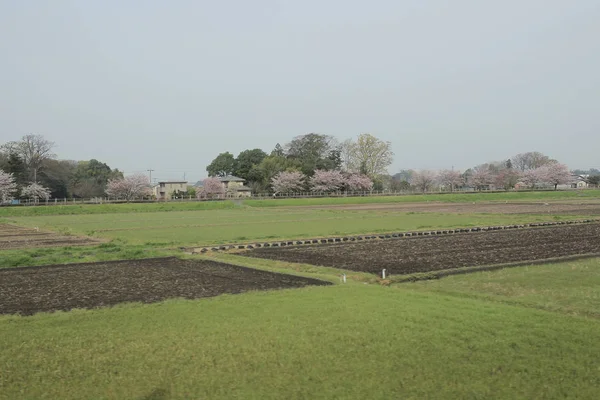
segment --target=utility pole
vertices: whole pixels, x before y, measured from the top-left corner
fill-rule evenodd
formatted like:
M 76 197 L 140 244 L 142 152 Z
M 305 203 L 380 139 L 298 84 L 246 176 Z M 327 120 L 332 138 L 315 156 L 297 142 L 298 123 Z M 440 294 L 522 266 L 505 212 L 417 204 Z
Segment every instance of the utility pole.
M 152 172 L 155 170 L 151 169 L 146 170 L 149 172 L 149 181 L 152 182 Z

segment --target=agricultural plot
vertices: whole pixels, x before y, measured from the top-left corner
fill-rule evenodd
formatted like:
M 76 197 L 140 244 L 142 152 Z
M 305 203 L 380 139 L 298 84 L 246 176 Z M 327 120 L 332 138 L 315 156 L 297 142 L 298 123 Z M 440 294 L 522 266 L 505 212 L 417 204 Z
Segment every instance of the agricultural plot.
M 32 228 L 28 228 L 6 224 L 0 224 L 0 250 L 6 250 L 45 247 L 57 247 L 74 246 L 89 245 L 101 243 L 101 240 L 93 239 L 87 237 L 63 236 L 52 232 L 42 231 Z
M 457 234 L 445 236 L 425 236 L 365 242 L 359 241 L 325 245 L 312 245 L 297 247 L 271 248 L 261 248 L 239 253 L 245 256 L 339 268 L 363 272 L 378 273 L 385 269 L 391 274 L 409 274 L 458 268 L 537 260 L 566 256 L 600 253 L 600 223 L 577 225 L 560 225 L 552 227 L 515 230 L 501 230 L 479 233 Z
M 369 209 L 324 208 L 244 208 L 204 211 L 185 211 L 130 213 L 14 217 L 10 220 L 22 225 L 67 232 L 73 235 L 87 235 L 104 239 L 121 239 L 133 244 L 151 243 L 185 245 L 207 245 L 261 240 L 306 238 L 323 236 L 377 233 L 422 229 L 433 229 L 530 223 L 573 219 L 573 215 L 549 214 L 542 204 L 535 207 L 539 214 L 522 214 L 513 209 L 514 213 L 503 213 L 508 210 L 505 205 L 488 210 L 498 213 L 470 212 L 471 205 L 451 205 L 445 208 L 433 208 L 429 211 L 421 211 L 420 204 L 415 204 L 410 207 Z M 594 214 L 594 208 L 578 209 L 582 217 Z M 465 213 L 452 211 L 456 209 Z
M 140 259 L 139 260 L 5 269 L 0 271 L 0 314 L 18 313 L 28 315 L 45 311 L 68 310 L 75 308 L 93 308 L 127 302 L 153 303 L 171 298 L 182 298 L 191 299 L 250 291 L 301 287 L 309 285 L 328 285 L 328 282 L 302 277 L 279 274 L 210 261 L 182 260 L 175 258 Z

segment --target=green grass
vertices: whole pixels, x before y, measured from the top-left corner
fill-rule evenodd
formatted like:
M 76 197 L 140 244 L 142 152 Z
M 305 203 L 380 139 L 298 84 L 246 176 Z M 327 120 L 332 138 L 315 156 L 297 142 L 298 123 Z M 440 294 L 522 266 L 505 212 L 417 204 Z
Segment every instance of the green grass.
M 267 209 L 255 208 L 203 211 L 150 212 L 131 214 L 111 214 L 67 215 L 28 217 L 14 217 L 4 220 L 23 225 L 56 231 L 64 234 L 87 235 L 112 239 L 123 239 L 135 244 L 147 243 L 159 243 L 177 245 L 205 245 L 248 241 L 303 238 L 323 236 L 417 230 L 496 225 L 573 219 L 573 216 L 474 214 L 403 213 L 393 211 L 357 211 L 271 208 Z
M 206 201 L 202 202 L 178 202 L 156 203 L 132 203 L 110 204 L 80 204 L 37 206 L 28 206 L 0 207 L 0 217 L 29 216 L 56 215 L 108 214 L 113 213 L 138 213 L 157 212 L 180 211 L 192 211 L 209 210 L 232 209 L 238 207 L 233 201 Z
M 152 245 L 129 245 L 118 240 L 95 246 L 80 246 L 44 248 L 34 249 L 12 250 L 0 251 L 0 268 L 46 265 L 56 264 L 75 263 L 116 260 L 125 259 L 134 259 L 158 257 L 180 254 L 180 252 L 164 250 Z
M 333 205 L 384 203 L 437 202 L 476 202 L 499 201 L 538 201 L 561 200 L 590 199 L 600 199 L 600 190 L 586 190 L 584 191 L 541 191 L 486 193 L 459 193 L 412 195 L 326 198 L 280 199 L 224 201 L 196 202 L 181 202 L 137 204 L 137 203 L 87 205 L 77 204 L 42 206 L 0 207 L 0 217 L 51 215 L 106 214 L 115 213 L 132 213 L 170 211 L 186 211 L 231 209 L 243 206 L 260 208 L 269 207 Z
M 110 308 L 40 314 L 30 317 L 0 316 L 0 399 L 258 399 L 423 399 L 427 398 L 526 399 L 596 398 L 600 387 L 600 258 L 452 276 L 438 280 L 380 286 L 373 275 L 348 272 L 348 284 L 292 290 L 248 293 L 196 300 L 175 299 L 150 305 L 125 304 Z M 232 202 L 91 206 L 81 208 L 79 215 L 31 216 L 4 215 L 4 220 L 71 234 L 89 234 L 113 239 L 99 246 L 0 251 L 0 267 L 23 266 L 175 255 L 179 245 L 406 230 L 450 228 L 458 226 L 492 225 L 576 218 L 541 215 L 448 214 L 292 209 L 281 207 L 235 207 Z M 272 271 L 313 277 L 339 283 L 339 269 L 241 257 L 234 254 L 214 254 L 204 257 Z M 217 203 L 231 208 L 209 210 L 177 208 Z M 295 199 L 283 204 L 295 205 Z
M 368 285 L 360 286 L 340 286 L 233 295 L 198 301 L 174 300 L 152 305 L 126 305 L 107 309 L 38 315 L 31 317 L 0 317 L 0 399 L 191 399 L 332 399 L 451 398 L 522 399 L 595 398 L 599 390 L 600 320 L 575 317 L 467 298 Z
M 439 280 L 402 284 L 406 288 L 412 288 L 424 291 L 483 299 L 554 311 L 559 311 L 575 315 L 588 315 L 600 317 L 600 258 L 575 261 L 549 265 L 540 265 L 517 267 L 488 272 L 477 272 L 465 275 L 445 277 Z

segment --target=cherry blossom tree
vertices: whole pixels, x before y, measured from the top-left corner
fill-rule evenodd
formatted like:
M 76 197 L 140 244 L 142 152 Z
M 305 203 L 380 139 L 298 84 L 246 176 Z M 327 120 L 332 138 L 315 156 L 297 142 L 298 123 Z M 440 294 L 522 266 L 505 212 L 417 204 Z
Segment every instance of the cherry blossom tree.
M 541 168 L 537 168 L 533 169 L 525 170 L 521 175 L 521 180 L 524 184 L 533 189 L 540 183 L 544 182 L 545 177 L 544 172 Z
M 345 184 L 347 191 L 353 192 L 354 191 L 371 191 L 373 188 L 373 183 L 371 179 L 367 175 L 361 174 L 350 174 L 345 177 Z
M 500 171 L 494 178 L 494 185 L 499 188 L 503 188 L 506 190 L 513 189 L 519 181 L 521 175 L 518 171 L 511 168 L 507 168 Z
M 310 186 L 312 191 L 317 192 L 334 192 L 340 190 L 344 187 L 346 180 L 342 173 L 336 170 L 315 170 L 314 175 L 310 179 Z
M 7 173 L 1 170 L 0 171 L 0 199 L 2 203 L 6 202 L 12 199 L 12 195 L 17 191 L 17 185 L 15 181 L 14 177 L 12 173 Z
M 40 199 L 48 200 L 50 197 L 50 190 L 42 185 L 35 183 L 31 183 L 31 184 L 21 189 L 21 193 L 22 197 L 27 197 L 25 198 L 33 199 L 36 203 Z
M 494 180 L 494 176 L 488 168 L 482 167 L 478 167 L 480 168 L 475 168 L 473 172 L 469 178 L 469 183 L 474 187 L 479 190 L 481 190 L 487 186 L 493 184 Z
M 106 193 L 108 196 L 129 201 L 139 197 L 148 196 L 152 194 L 148 177 L 142 174 L 135 174 L 124 178 L 108 180 L 107 185 Z
M 282 193 L 290 193 L 302 191 L 304 187 L 306 176 L 302 172 L 298 171 L 281 171 L 271 179 L 271 183 L 273 190 L 275 194 Z
M 459 171 L 449 170 L 442 170 L 438 175 L 438 179 L 441 185 L 453 191 L 456 187 L 460 187 L 464 184 L 464 180 L 461 173 Z
M 557 186 L 560 184 L 565 184 L 569 183 L 572 178 L 572 175 L 567 166 L 563 164 L 557 163 L 548 163 L 537 169 L 537 173 L 539 177 L 543 182 L 548 183 L 554 185 L 554 189 L 557 190 Z
M 426 170 L 417 171 L 413 172 L 411 180 L 411 184 L 418 189 L 424 193 L 432 188 L 435 182 L 437 177 L 436 173 L 434 171 Z
M 203 180 L 203 187 L 195 192 L 198 199 L 213 197 L 218 197 L 224 195 L 226 191 L 224 185 L 219 179 L 220 178 L 211 177 Z

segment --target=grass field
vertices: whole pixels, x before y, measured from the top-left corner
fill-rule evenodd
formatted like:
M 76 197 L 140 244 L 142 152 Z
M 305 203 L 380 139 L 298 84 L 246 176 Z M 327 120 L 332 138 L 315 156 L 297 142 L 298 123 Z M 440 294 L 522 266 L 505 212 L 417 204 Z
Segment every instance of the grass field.
M 205 258 L 332 281 L 335 286 L 227 295 L 202 300 L 173 300 L 152 304 L 125 304 L 110 308 L 39 314 L 30 317 L 0 316 L 0 399 L 233 399 L 388 399 L 461 398 L 484 399 L 595 399 L 600 388 L 600 258 L 447 277 L 439 280 L 381 286 L 374 275 L 348 271 L 348 284 L 339 284 L 340 269 L 242 257 L 232 254 L 216 254 L 184 258 Z M 286 209 L 272 200 L 277 207 L 238 205 L 229 202 L 134 205 L 39 207 L 0 210 L 3 220 L 73 234 L 91 234 L 113 240 L 96 246 L 0 251 L 0 268 L 179 254 L 177 245 L 295 237 L 531 222 L 552 219 L 571 219 L 575 216 L 411 213 L 304 209 Z M 484 200 L 501 200 L 495 193 Z M 297 200 L 286 200 L 286 205 L 297 205 Z M 185 209 L 192 206 L 217 209 Z
M 389 288 L 370 285 L 351 285 L 226 296 L 200 301 L 174 300 L 152 305 L 124 305 L 109 309 L 38 315 L 30 318 L 0 317 L 0 366 L 0 398 L 63 399 L 87 398 L 168 399 L 208 398 L 212 399 L 351 398 L 359 399 L 422 398 L 548 399 L 569 398 L 594 399 L 600 387 L 600 320 L 532 309 L 470 296 L 477 288 L 456 288 L 451 279 L 439 280 L 437 290 L 427 290 L 414 284 Z M 501 277 L 505 300 L 518 299 L 523 291 L 510 288 L 513 283 L 526 281 L 521 270 L 514 269 L 489 273 Z M 576 292 L 545 294 L 543 302 L 561 302 L 566 296 L 572 300 L 570 310 L 587 307 Z M 590 274 L 600 267 L 598 261 L 563 265 L 567 269 L 581 265 L 589 272 L 570 279 L 585 286 Z M 557 266 L 533 266 L 551 277 Z M 483 274 L 474 274 L 472 279 L 484 285 L 488 278 Z M 453 293 L 439 292 L 447 281 Z
M 574 315 L 586 315 L 600 318 L 600 259 L 591 259 L 545 266 L 529 266 L 509 268 L 492 272 L 478 272 L 461 276 L 452 276 L 438 280 L 413 283 L 406 286 L 425 291 L 501 302 L 516 305 L 553 311 L 558 311 Z
M 474 214 L 450 214 L 383 211 L 354 211 L 309 209 L 305 210 L 278 208 L 246 208 L 225 210 L 154 212 L 123 214 L 64 215 L 29 217 L 11 217 L 6 220 L 22 225 L 57 231 L 63 234 L 86 235 L 104 238 L 125 240 L 133 244 L 152 243 L 166 245 L 204 245 L 262 240 L 306 238 L 333 235 L 342 235 L 445 228 L 499 225 L 573 219 L 573 216 Z

